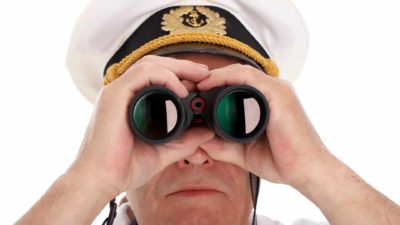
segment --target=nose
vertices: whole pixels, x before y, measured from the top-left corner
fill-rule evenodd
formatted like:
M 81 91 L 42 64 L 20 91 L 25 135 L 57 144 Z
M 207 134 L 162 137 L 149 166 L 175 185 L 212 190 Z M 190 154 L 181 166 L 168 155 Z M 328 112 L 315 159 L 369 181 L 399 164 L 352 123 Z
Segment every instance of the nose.
M 181 168 L 185 168 L 191 166 L 195 166 L 193 165 L 199 166 L 201 165 L 209 167 L 213 165 L 214 165 L 214 160 L 205 152 L 201 149 L 199 148 L 195 152 L 184 159 L 179 161 L 178 162 L 178 167 Z

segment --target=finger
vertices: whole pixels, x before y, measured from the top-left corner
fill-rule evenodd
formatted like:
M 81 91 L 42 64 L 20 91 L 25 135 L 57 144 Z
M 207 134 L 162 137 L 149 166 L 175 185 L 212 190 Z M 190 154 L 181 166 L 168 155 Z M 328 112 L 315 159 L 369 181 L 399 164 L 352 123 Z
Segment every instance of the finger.
M 159 152 L 160 156 L 161 166 L 160 170 L 194 153 L 199 147 L 202 143 L 206 142 L 214 137 L 214 133 L 206 127 L 196 127 L 188 129 L 181 137 L 166 144 L 158 146 L 157 148 Z
M 248 164 L 249 171 L 265 179 L 273 182 L 280 183 L 280 177 L 277 170 L 275 162 L 270 147 L 268 139 L 265 137 L 261 137 L 255 141 L 251 142 L 246 145 L 245 156 L 246 160 Z
M 239 85 L 244 84 L 252 86 L 259 90 L 268 98 L 272 90 L 277 82 L 278 82 L 276 78 L 272 78 L 261 71 L 257 69 L 250 66 L 246 65 L 235 64 L 227 67 L 225 67 L 210 71 L 210 76 L 206 79 L 202 81 L 197 84 L 197 88 L 201 91 L 208 90 L 215 87 L 227 85 Z
M 238 143 L 226 141 L 216 136 L 215 137 L 206 142 L 202 143 L 199 147 L 202 149 L 213 159 L 229 163 L 234 164 L 246 170 L 249 170 L 246 164 L 245 159 L 244 145 Z
M 112 83 L 112 84 L 121 86 L 122 90 L 127 89 L 134 93 L 150 85 L 163 85 L 176 93 L 180 97 L 185 97 L 188 93 L 186 89 L 184 89 L 179 80 L 186 80 L 194 82 L 198 82 L 208 77 L 209 73 L 207 66 L 187 60 L 180 60 L 167 57 L 151 56 L 146 56 L 138 62 L 133 65 L 118 79 Z
M 181 82 L 186 88 L 189 92 L 193 92 L 196 91 L 196 84 L 193 82 L 186 80 L 181 80 Z
M 213 159 L 233 164 L 238 166 L 245 170 L 250 172 L 262 178 L 275 182 L 282 182 L 276 168 L 272 154 L 268 146 L 260 140 L 252 142 L 248 144 L 241 144 L 225 141 L 223 139 L 216 137 L 202 144 L 200 147 L 202 149 Z
M 188 93 L 186 87 L 181 83 L 179 79 L 174 73 L 167 69 L 156 64 L 143 63 L 133 69 L 126 72 L 118 79 L 109 85 L 119 86 L 115 89 L 125 91 L 129 94 L 134 94 L 148 86 L 155 85 L 159 85 L 164 86 L 174 92 L 180 97 L 185 97 Z
M 205 79 L 209 76 L 209 70 L 207 65 L 194 62 L 189 60 L 181 59 L 177 59 L 169 57 L 165 57 L 149 55 L 141 59 L 142 62 L 156 63 L 161 66 L 169 70 L 178 76 L 182 80 L 188 80 L 196 83 L 201 81 Z

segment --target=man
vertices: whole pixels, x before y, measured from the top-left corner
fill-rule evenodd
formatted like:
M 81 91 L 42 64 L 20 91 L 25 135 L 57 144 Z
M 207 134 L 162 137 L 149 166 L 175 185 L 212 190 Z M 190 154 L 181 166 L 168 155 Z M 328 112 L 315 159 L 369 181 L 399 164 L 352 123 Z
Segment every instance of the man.
M 298 190 L 318 206 L 331 224 L 400 224 L 400 207 L 372 188 L 327 150 L 305 114 L 291 84 L 282 79 L 293 80 L 300 70 L 305 56 L 307 37 L 300 16 L 289 2 L 281 0 L 243 2 L 237 1 L 171 1 L 127 2 L 94 1 L 82 15 L 73 35 L 68 59 L 68 63 L 74 79 L 83 94 L 91 101 L 96 101 L 95 110 L 76 160 L 66 172 L 50 188 L 42 198 L 17 224 L 90 224 L 105 204 L 123 192 L 127 193 L 127 201 L 118 212 L 114 224 L 136 223 L 141 225 L 156 224 L 234 224 L 241 225 L 254 223 L 251 213 L 257 198 L 257 186 L 249 181 L 249 173 L 272 182 L 287 184 Z M 215 86 L 247 84 L 259 90 L 267 99 L 270 109 L 270 118 L 265 132 L 257 139 L 246 144 L 226 140 L 216 135 L 206 126 L 192 127 L 175 139 L 164 144 L 150 145 L 133 135 L 127 120 L 128 108 L 132 99 L 139 91 L 148 86 L 159 85 L 166 87 L 182 98 L 194 91 L 207 91 Z M 274 224 L 268 218 L 257 216 L 257 224 Z M 107 222 L 111 224 L 114 218 L 111 214 Z M 279 79 L 277 65 L 281 74 Z M 331 176 L 333 170 L 336 177 Z

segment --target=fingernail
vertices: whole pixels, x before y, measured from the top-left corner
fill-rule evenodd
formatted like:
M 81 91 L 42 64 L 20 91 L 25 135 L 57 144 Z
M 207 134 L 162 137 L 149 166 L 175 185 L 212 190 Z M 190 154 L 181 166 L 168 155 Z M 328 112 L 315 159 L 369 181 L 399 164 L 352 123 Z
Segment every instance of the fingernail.
M 183 98 L 187 96 L 189 93 L 187 89 L 185 87 L 184 91 L 183 89 L 180 97 L 184 97 Z

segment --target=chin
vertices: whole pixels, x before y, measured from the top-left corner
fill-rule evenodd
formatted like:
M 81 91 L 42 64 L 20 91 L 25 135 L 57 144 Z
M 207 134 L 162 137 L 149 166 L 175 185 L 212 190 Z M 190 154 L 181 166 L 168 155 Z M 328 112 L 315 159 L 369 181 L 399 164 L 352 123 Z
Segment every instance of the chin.
M 170 223 L 166 223 L 169 225 L 169 224 L 178 225 L 223 225 L 230 224 L 232 223 L 227 223 L 226 218 L 222 218 L 221 214 L 217 216 L 212 214 L 201 212 L 191 212 L 185 215 L 181 215 L 180 217 L 172 218 L 171 219 Z
M 185 205 L 170 211 L 165 215 L 164 220 L 161 224 L 168 225 L 227 225 L 225 224 L 234 225 L 240 225 L 247 224 L 243 222 L 245 221 L 240 221 L 241 219 L 238 214 L 238 212 L 231 212 L 228 210 L 224 210 L 218 207 L 212 205 L 204 206 L 205 205 L 197 206 L 190 205 L 192 206 Z

